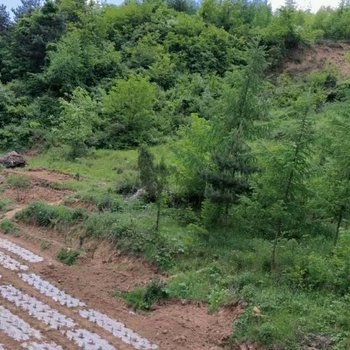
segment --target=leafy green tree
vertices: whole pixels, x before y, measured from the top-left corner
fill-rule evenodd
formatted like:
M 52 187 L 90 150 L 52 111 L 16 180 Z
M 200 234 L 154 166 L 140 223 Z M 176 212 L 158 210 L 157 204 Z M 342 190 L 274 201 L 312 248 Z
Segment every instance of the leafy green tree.
M 156 87 L 145 78 L 134 75 L 130 75 L 127 80 L 118 79 L 115 84 L 103 100 L 103 110 L 107 117 L 109 134 L 113 145 L 128 146 L 137 145 L 143 142 L 148 142 L 151 138 L 150 130 L 155 126 L 154 113 L 153 109 L 156 99 Z
M 238 203 L 241 195 L 249 193 L 250 189 L 249 176 L 255 172 L 256 168 L 248 147 L 241 138 L 240 130 L 233 130 L 229 138 L 216 148 L 212 154 L 210 167 L 203 174 L 207 184 L 206 189 L 206 198 L 220 207 L 224 207 L 224 225 L 227 231 L 229 210 L 232 204 Z
M 183 12 L 190 14 L 192 14 L 195 12 L 196 6 L 194 1 L 190 0 L 167 0 L 167 2 L 168 6 L 176 10 L 176 11 Z
M 179 185 L 179 191 L 183 191 L 182 195 L 195 205 L 199 206 L 204 197 L 206 182 L 202 175 L 209 165 L 210 155 L 210 151 L 213 147 L 213 144 L 216 140 L 212 137 L 213 133 L 212 123 L 192 113 L 191 118 L 190 125 L 181 127 L 178 133 L 179 139 L 173 147 L 176 158 L 175 163 L 177 171 L 176 172 L 177 182 Z
M 294 0 L 285 0 L 285 7 L 290 10 L 296 10 L 296 1 Z
M 105 78 L 110 76 L 115 77 L 120 71 L 120 56 L 109 41 L 103 40 L 96 44 L 94 39 L 84 38 L 84 31 L 76 29 L 66 34 L 55 47 L 48 54 L 50 64 L 45 73 L 45 78 L 51 89 L 60 95 L 73 91 L 77 86 L 84 86 L 93 85 Z
M 97 107 L 96 103 L 83 88 L 74 89 L 70 102 L 60 98 L 61 109 L 62 108 L 60 123 L 58 129 L 54 130 L 54 132 L 61 141 L 71 147 L 70 157 L 74 158 L 86 154 L 86 143 L 88 139 L 93 133 L 93 128 L 97 115 L 96 111 Z
M 26 16 L 20 17 L 13 29 L 11 36 L 10 46 L 14 58 L 12 63 L 13 69 L 18 75 L 22 75 L 26 73 L 39 73 L 44 66 L 48 47 L 50 43 L 56 42 L 61 36 L 65 29 L 64 21 L 62 16 L 59 12 L 57 5 L 51 1 L 47 1 L 41 8 Z
M 164 200 L 164 193 L 166 189 L 167 183 L 168 173 L 168 169 L 165 163 L 165 161 L 163 157 L 160 162 L 156 165 L 155 169 L 156 179 L 156 197 L 157 211 L 156 228 L 156 232 L 159 232 L 160 222 L 160 218 L 161 214 L 162 204 Z

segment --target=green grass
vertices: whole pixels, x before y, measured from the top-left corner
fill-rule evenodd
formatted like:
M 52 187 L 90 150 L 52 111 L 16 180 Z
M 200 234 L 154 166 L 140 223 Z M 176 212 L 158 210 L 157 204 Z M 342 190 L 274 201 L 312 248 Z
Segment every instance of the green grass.
M 71 161 L 67 160 L 65 156 L 65 149 L 52 149 L 33 158 L 29 162 L 30 168 L 45 168 L 71 174 L 71 175 L 80 177 L 81 181 L 71 181 L 64 184 L 69 188 L 79 190 L 88 190 L 92 188 L 105 190 L 109 188 L 114 189 L 116 185 L 121 183 L 127 178 L 137 175 L 137 162 L 138 154 L 137 150 L 92 150 L 88 156 Z M 158 160 L 163 156 L 166 157 L 167 162 L 171 163 L 173 156 L 170 150 L 171 146 L 156 146 L 152 150 Z
M 8 211 L 9 207 L 12 203 L 13 202 L 9 199 L 5 198 L 1 198 L 0 201 L 0 212 L 4 212 Z
M 20 220 L 26 223 L 40 226 L 45 227 L 55 228 L 59 231 L 64 231 L 68 229 L 72 226 L 77 224 L 83 221 L 87 214 L 84 210 L 79 208 L 73 209 L 60 205 L 61 206 L 50 205 L 45 202 L 33 202 L 20 212 L 16 214 L 16 219 Z
M 112 295 L 123 298 L 127 303 L 127 304 L 135 310 L 142 310 L 147 311 L 151 309 L 153 305 L 160 301 L 169 298 L 169 293 L 166 284 L 158 279 L 155 279 L 148 284 L 143 288 L 137 288 L 130 292 L 125 292 L 115 291 Z
M 19 231 L 19 227 L 14 223 L 11 220 L 5 219 L 0 222 L 0 229 L 4 234 L 8 234 L 17 235 Z
M 192 210 L 184 208 L 163 208 L 159 235 L 155 233 L 156 207 L 141 200 L 131 200 L 116 191 L 134 186 L 136 171 L 137 151 L 110 151 L 100 150 L 74 162 L 67 161 L 54 151 L 37 156 L 29 162 L 32 167 L 42 167 L 80 175 L 80 181 L 73 181 L 68 185 L 77 191 L 75 197 L 82 201 L 91 204 L 96 211 L 79 217 L 81 228 L 88 236 L 108 239 L 118 249 L 126 253 L 141 255 L 170 275 L 166 287 L 166 297 L 206 302 L 211 313 L 223 306 L 242 300 L 247 304 L 245 310 L 234 326 L 234 332 L 229 342 L 233 345 L 248 340 L 259 342 L 268 349 L 275 345 L 287 350 L 300 350 L 306 345 L 321 348 L 314 340 L 323 337 L 331 342 L 330 350 L 346 350 L 350 348 L 350 316 L 348 307 L 350 300 L 350 234 L 342 231 L 339 247 L 334 251 L 330 237 L 311 233 L 298 241 L 283 239 L 279 242 L 277 261 L 278 268 L 274 275 L 270 273 L 271 241 L 247 235 L 240 231 L 239 224 L 226 233 L 218 227 L 204 229 L 197 214 Z M 26 220 L 40 222 L 52 227 L 63 221 L 67 230 L 78 223 L 72 217 L 74 210 L 67 208 L 54 208 L 41 204 L 36 208 L 30 207 L 20 215 Z M 116 295 L 123 297 L 132 308 L 148 310 L 153 306 L 152 296 L 157 294 L 160 289 L 147 286 L 127 293 L 116 292 Z M 153 148 L 158 158 L 168 154 L 170 145 Z M 70 251 L 61 251 L 61 258 L 71 260 Z M 176 191 L 176 179 L 171 176 L 170 185 L 172 191 Z M 172 154 L 169 152 L 168 163 L 172 164 Z

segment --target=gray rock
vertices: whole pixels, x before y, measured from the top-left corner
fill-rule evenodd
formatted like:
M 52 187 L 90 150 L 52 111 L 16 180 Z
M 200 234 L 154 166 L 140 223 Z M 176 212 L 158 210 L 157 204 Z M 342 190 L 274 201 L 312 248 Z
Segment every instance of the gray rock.
M 24 167 L 26 165 L 26 161 L 24 157 L 16 152 L 14 151 L 5 155 L 4 157 L 0 158 L 0 165 L 2 165 L 8 168 Z

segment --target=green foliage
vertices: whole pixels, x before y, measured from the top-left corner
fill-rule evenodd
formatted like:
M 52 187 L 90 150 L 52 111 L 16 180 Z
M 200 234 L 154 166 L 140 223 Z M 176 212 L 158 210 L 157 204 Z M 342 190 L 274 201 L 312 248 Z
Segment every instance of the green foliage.
M 14 235 L 18 233 L 19 229 L 19 227 L 14 223 L 11 220 L 5 219 L 0 222 L 0 230 L 5 234 L 10 234 Z
M 164 158 L 162 158 L 159 164 L 155 164 L 153 156 L 150 152 L 146 147 L 141 147 L 139 151 L 138 166 L 140 174 L 140 178 L 141 184 L 144 188 L 150 201 L 155 201 L 157 205 L 157 210 L 156 231 L 159 231 L 160 213 L 163 200 L 163 195 L 167 184 L 168 170 L 164 160 Z
M 56 228 L 59 231 L 64 231 L 67 227 L 80 222 L 86 217 L 85 211 L 81 209 L 71 209 L 67 207 L 50 205 L 45 202 L 32 202 L 28 207 L 24 209 L 20 212 L 16 214 L 16 218 L 26 223 L 34 224 L 39 226 Z
M 1 198 L 0 201 L 0 212 L 6 212 L 8 208 L 9 204 L 11 204 L 11 200 L 5 198 Z
M 81 1 L 63 0 L 58 2 L 48 1 L 23 15 L 10 24 L 4 7 L 0 7 L 0 150 L 52 147 L 30 160 L 32 167 L 44 167 L 77 175 L 64 185 L 78 192 L 74 199 L 83 200 L 92 212 L 38 202 L 31 204 L 17 215 L 20 220 L 74 234 L 78 231 L 93 239 L 106 239 L 120 252 L 142 256 L 171 275 L 166 286 L 156 281 L 147 286 L 123 295 L 134 308 L 151 309 L 154 302 L 166 296 L 207 302 L 209 311 L 214 312 L 224 305 L 243 300 L 246 307 L 236 323 L 232 343 L 257 342 L 266 347 L 292 350 L 307 347 L 322 348 L 320 337 L 334 350 L 349 349 L 349 235 L 347 228 L 349 213 L 349 82 L 332 68 L 308 74 L 279 74 L 285 59 L 297 61 L 304 49 L 323 39 L 349 39 L 349 5 L 343 0 L 337 9 L 323 8 L 315 14 L 297 9 L 292 0 L 275 12 L 263 1 L 228 1 L 206 0 L 197 7 L 190 1 L 158 1 L 130 2 L 117 6 Z M 62 249 L 60 259 L 73 264 L 78 252 Z M 26 180 L 10 177 L 7 184 L 24 192 Z M 322 41 L 324 45 L 340 49 L 339 43 Z M 139 197 L 141 186 L 147 191 L 147 200 Z M 140 151 L 124 149 L 144 145 Z M 11 224 L 4 222 L 5 230 L 12 230 Z
M 69 266 L 71 266 L 75 264 L 77 259 L 80 254 L 80 252 L 78 251 L 62 247 L 57 256 L 57 259 L 61 262 Z
M 152 201 L 156 200 L 156 171 L 154 162 L 154 158 L 152 154 L 145 146 L 141 146 L 139 150 L 138 165 L 140 176 L 140 181 L 147 194 L 148 198 Z
M 119 196 L 114 194 L 110 191 L 106 192 L 108 193 L 102 192 L 90 191 L 86 193 L 79 193 L 78 198 L 84 202 L 89 204 L 93 204 L 101 212 L 109 211 L 114 212 L 122 211 L 124 206 L 123 200 Z
M 152 306 L 160 301 L 168 298 L 169 294 L 165 283 L 158 279 L 154 279 L 143 288 L 137 288 L 132 291 L 127 293 L 115 292 L 114 295 L 123 297 L 129 306 L 136 310 L 147 310 L 145 311 L 151 310 Z
M 42 250 L 46 250 L 50 248 L 52 244 L 52 242 L 44 239 L 42 241 L 41 239 L 40 245 L 40 249 Z
M 29 187 L 31 186 L 31 180 L 30 176 L 24 175 L 16 175 L 12 174 L 14 175 L 10 175 L 7 180 L 7 185 L 12 188 L 20 190 L 24 190 Z
M 211 123 L 193 114 L 191 117 L 191 122 L 190 126 L 181 128 L 179 132 L 180 140 L 174 145 L 174 150 L 176 157 L 177 180 L 179 183 L 181 188 L 189 198 L 201 200 L 203 197 L 205 189 L 205 180 L 200 175 L 207 167 L 209 163 L 209 151 L 212 146 L 212 139 L 210 138 L 211 128 Z
M 108 126 L 109 132 L 109 143 L 120 146 L 125 145 L 129 146 L 133 145 L 137 145 L 145 141 L 150 141 L 148 131 L 155 125 L 154 112 L 153 110 L 156 97 L 156 87 L 146 79 L 135 75 L 130 77 L 126 80 L 117 80 L 115 84 L 106 96 L 104 97 L 103 106 L 104 113 L 109 116 Z
M 58 139 L 71 147 L 70 157 L 75 158 L 85 154 L 86 152 L 86 141 L 93 133 L 93 125 L 96 120 L 96 103 L 91 98 L 85 90 L 81 88 L 78 88 L 73 91 L 72 97 L 70 103 L 62 99 L 60 100 L 62 111 L 59 127 L 54 131 L 57 135 Z

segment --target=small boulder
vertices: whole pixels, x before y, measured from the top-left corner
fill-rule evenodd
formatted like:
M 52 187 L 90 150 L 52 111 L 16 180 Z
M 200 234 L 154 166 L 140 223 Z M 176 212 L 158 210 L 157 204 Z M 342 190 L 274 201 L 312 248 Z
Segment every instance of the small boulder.
M 14 151 L 5 155 L 4 157 L 0 158 L 0 165 L 7 167 L 5 168 L 10 168 L 23 167 L 26 165 L 26 161 L 24 157 L 16 152 Z

